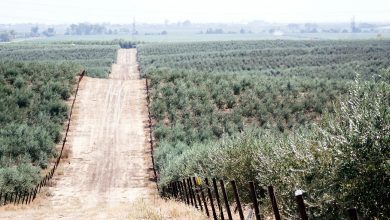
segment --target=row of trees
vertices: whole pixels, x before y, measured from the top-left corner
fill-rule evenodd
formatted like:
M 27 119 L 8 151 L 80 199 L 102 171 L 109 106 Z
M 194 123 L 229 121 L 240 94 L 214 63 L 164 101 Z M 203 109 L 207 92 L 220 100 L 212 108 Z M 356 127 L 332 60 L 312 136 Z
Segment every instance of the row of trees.
M 94 35 L 107 34 L 109 35 L 114 34 L 118 34 L 118 30 L 114 29 L 115 30 L 109 29 L 107 29 L 106 26 L 97 24 L 81 23 L 79 24 L 73 24 L 66 30 L 65 35 Z
M 177 69 L 191 69 L 199 71 L 216 72 L 239 72 L 244 71 L 256 73 L 287 75 L 301 74 L 302 69 L 315 68 L 324 70 L 320 75 L 313 71 L 313 77 L 328 77 L 330 73 L 334 77 L 342 78 L 347 74 L 352 80 L 355 70 L 371 69 L 377 73 L 378 67 L 384 68 L 389 67 L 390 53 L 390 46 L 387 41 L 359 41 L 352 43 L 350 42 L 329 44 L 329 42 L 320 42 L 314 47 L 311 41 L 306 42 L 272 41 L 267 46 L 260 42 L 257 46 L 255 42 L 241 43 L 243 42 L 233 42 L 215 43 L 216 45 L 210 43 L 182 44 L 159 45 L 155 47 L 151 46 L 144 46 L 141 53 L 145 52 L 148 56 L 143 57 L 142 61 L 145 65 L 143 72 L 148 72 L 147 68 L 159 67 L 164 65 Z M 369 77 L 372 71 L 361 71 Z M 343 71 L 334 71 L 335 68 L 339 69 L 343 67 Z
M 149 56 L 154 55 L 185 54 L 199 52 L 209 53 L 212 52 L 221 52 L 249 50 L 249 51 L 267 49 L 273 50 L 275 52 L 279 51 L 278 49 L 283 51 L 289 49 L 298 49 L 302 50 L 307 49 L 320 49 L 322 48 L 332 50 L 333 47 L 336 50 L 353 50 L 356 48 L 364 49 L 365 48 L 376 48 L 380 45 L 387 47 L 389 43 L 388 41 L 366 40 L 341 41 L 321 40 L 314 40 L 316 41 L 308 40 L 301 41 L 293 40 L 265 40 L 259 41 L 254 40 L 250 41 L 224 41 L 208 42 L 176 43 L 156 43 L 144 45 L 143 52 Z
M 13 30 L 10 31 L 0 32 L 0 42 L 9 42 L 14 39 L 15 39 L 16 35 L 16 32 Z
M 85 35 L 102 34 L 105 32 L 106 28 L 104 25 L 95 24 L 81 23 L 79 24 L 73 24 L 68 28 L 67 29 L 65 34 L 70 35 Z
M 388 136 L 390 96 L 389 73 L 383 70 L 389 67 L 390 63 L 387 53 L 390 41 L 246 41 L 242 42 L 217 42 L 138 45 L 139 58 L 144 76 L 151 79 L 151 112 L 155 123 L 154 134 L 158 145 L 155 157 L 160 176 L 159 184 L 163 185 L 181 177 L 197 175 L 227 179 L 236 179 L 241 186 L 254 179 L 258 185 L 274 185 L 282 202 L 283 216 L 288 219 L 294 218 L 295 209 L 293 191 L 299 189 L 306 191 L 311 218 L 334 219 L 344 219 L 344 207 L 357 206 L 363 216 L 384 219 L 388 214 L 389 175 L 385 173 L 390 169 L 387 163 L 389 140 Z M 362 81 L 354 82 L 356 72 L 361 72 Z M 243 199 L 248 201 L 249 197 L 245 194 Z M 265 196 L 260 189 L 259 195 Z
M 49 28 L 40 33 L 39 32 L 39 27 L 35 26 L 36 27 L 32 27 L 30 33 L 26 34 L 26 37 L 38 37 L 42 35 L 47 37 L 51 37 L 55 35 L 55 29 L 53 28 Z M 0 42 L 9 42 L 16 38 L 17 33 L 13 30 L 9 31 L 7 31 L 0 33 Z
M 32 26 L 30 33 L 26 36 L 31 37 L 37 37 L 42 36 L 42 35 L 47 37 L 51 37 L 55 36 L 56 32 L 55 29 L 56 28 L 50 27 L 45 30 L 44 29 L 41 33 L 38 26 L 34 26 L 33 28 Z
M 37 184 L 40 179 L 40 169 L 46 169 L 49 161 L 56 153 L 53 146 L 61 140 L 62 124 L 67 117 L 68 108 L 65 102 L 71 95 L 75 76 L 79 67 L 75 64 L 64 63 L 60 64 L 39 63 L 35 62 L 29 63 L 6 61 L 0 62 L 0 182 L 0 191 L 3 193 L 9 193 L 17 191 L 27 191 Z
M 25 61 L 47 61 L 54 62 L 71 61 L 79 64 L 87 70 L 88 75 L 102 77 L 106 77 L 110 69 L 112 64 L 115 60 L 118 47 L 119 39 L 118 41 L 96 42 L 80 41 L 82 42 L 60 42 L 37 44 L 27 42 L 15 44 L 0 45 L 0 56 L 2 60 Z
M 324 111 L 332 109 L 331 101 L 340 95 L 346 93 L 346 81 L 339 81 L 308 79 L 301 77 L 290 79 L 282 77 L 275 77 L 241 74 L 237 73 L 228 75 L 213 74 L 194 72 L 188 72 L 166 69 L 156 71 L 148 75 L 152 83 L 152 89 L 151 94 L 154 98 L 150 108 L 154 118 L 158 121 L 155 135 L 160 139 L 171 141 L 179 140 L 188 144 L 197 141 L 206 141 L 219 138 L 225 133 L 232 134 L 242 130 L 247 126 L 254 126 L 269 129 L 277 129 L 282 132 L 291 130 L 297 127 L 303 126 L 321 116 Z M 169 131 L 176 128 L 180 131 L 180 135 Z

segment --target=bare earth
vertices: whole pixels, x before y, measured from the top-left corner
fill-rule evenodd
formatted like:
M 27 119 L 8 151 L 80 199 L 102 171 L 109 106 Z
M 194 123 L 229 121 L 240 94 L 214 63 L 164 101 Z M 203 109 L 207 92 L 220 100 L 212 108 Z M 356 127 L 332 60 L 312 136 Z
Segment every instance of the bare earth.
M 135 49 L 120 49 L 118 52 L 117 63 L 113 65 L 109 79 L 97 79 L 86 77 L 81 82 L 72 120 L 66 148 L 70 149 L 70 155 L 68 161 L 62 163 L 55 176 L 52 187 L 47 188 L 32 205 L 14 207 L 10 206 L 0 209 L 0 219 L 121 219 L 125 218 L 148 219 L 149 214 L 145 208 L 141 208 L 140 213 L 134 215 L 133 209 L 142 205 L 147 207 L 159 204 L 164 206 L 158 197 L 155 182 L 149 181 L 152 177 L 149 146 L 148 142 L 147 111 L 145 81 L 140 78 L 137 65 Z M 174 213 L 180 219 L 185 219 L 190 217 L 187 212 L 184 217 Z M 174 218 L 170 213 L 166 218 Z M 160 216 L 167 216 L 158 212 Z M 185 212 L 189 211 L 184 208 Z

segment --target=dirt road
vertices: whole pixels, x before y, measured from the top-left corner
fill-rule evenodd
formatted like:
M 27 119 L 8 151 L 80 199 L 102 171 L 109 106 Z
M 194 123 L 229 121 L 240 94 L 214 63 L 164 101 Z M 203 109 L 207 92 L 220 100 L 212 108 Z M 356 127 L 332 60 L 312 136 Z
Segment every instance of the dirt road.
M 139 201 L 143 198 L 147 200 L 156 196 L 155 183 L 149 180 L 150 157 L 148 141 L 147 110 L 145 83 L 137 70 L 136 55 L 136 49 L 118 50 L 117 63 L 113 65 L 109 79 L 97 79 L 85 77 L 80 85 L 79 94 L 77 98 L 66 147 L 70 149 L 69 162 L 62 163 L 56 174 L 53 187 L 49 187 L 46 192 L 47 196 L 38 200 L 31 205 L 18 210 L 4 212 L 0 212 L 0 218 L 21 219 L 71 219 L 121 218 L 120 214 L 126 215 L 127 211 L 120 213 L 121 207 L 127 206 L 135 201 Z
M 85 208 L 98 206 L 113 207 L 121 203 L 131 202 L 141 196 L 147 196 L 153 192 L 147 170 L 149 165 L 147 162 L 149 158 L 147 137 L 149 132 L 146 128 L 147 116 L 145 81 L 140 79 L 136 61 L 136 50 L 118 50 L 117 63 L 113 65 L 109 79 L 99 79 L 85 78 L 81 85 L 76 103 L 76 115 L 71 125 L 71 133 L 69 134 L 70 146 L 72 150 L 72 155 L 69 166 L 65 168 L 63 177 L 61 177 L 53 191 L 52 203 L 59 205 L 70 204 L 76 204 Z

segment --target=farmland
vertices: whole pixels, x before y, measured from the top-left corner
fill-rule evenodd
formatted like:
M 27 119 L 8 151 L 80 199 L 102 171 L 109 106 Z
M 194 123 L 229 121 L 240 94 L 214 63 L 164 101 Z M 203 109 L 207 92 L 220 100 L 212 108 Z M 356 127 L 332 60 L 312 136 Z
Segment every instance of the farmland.
M 159 177 L 157 185 L 162 186 L 184 177 L 196 176 L 228 180 L 235 179 L 240 189 L 245 189 L 248 181 L 254 181 L 258 188 L 263 216 L 269 216 L 271 208 L 264 187 L 272 184 L 275 188 L 282 214 L 285 219 L 298 219 L 293 194 L 295 190 L 304 190 L 309 218 L 344 219 L 344 208 L 356 206 L 361 216 L 382 219 L 390 215 L 388 208 L 390 179 L 388 173 L 390 102 L 390 40 L 312 41 L 264 40 L 260 41 L 227 41 L 180 43 L 137 43 L 138 57 L 142 77 L 148 79 L 153 136 L 156 143 L 154 158 Z M 107 78 L 116 57 L 119 41 L 63 41 L 43 42 L 38 41 L 0 44 L 0 187 L 2 194 L 29 190 L 36 185 L 57 154 L 54 146 L 62 139 L 63 124 L 69 112 L 66 102 L 72 96 L 77 74 L 85 68 L 89 77 Z M 91 169 L 106 174 L 105 165 L 123 156 L 116 164 L 122 166 L 122 161 L 134 162 L 118 151 L 114 154 L 108 152 L 118 144 L 107 145 L 103 140 L 109 140 L 108 135 L 115 134 L 118 141 L 124 138 L 127 129 L 145 129 L 144 99 L 136 98 L 145 92 L 143 79 L 139 79 L 135 57 L 136 51 L 131 52 L 123 50 L 114 69 L 120 72 L 123 82 L 113 79 L 87 79 L 88 84 L 81 93 L 84 107 L 80 117 L 82 123 L 73 124 L 90 135 L 94 132 L 102 136 L 96 148 L 96 135 L 88 145 L 82 144 L 76 149 L 89 148 L 88 153 L 78 152 L 65 176 L 57 183 L 64 188 L 56 190 L 52 202 L 66 194 L 60 190 L 72 187 L 79 192 L 78 196 L 82 201 L 90 191 L 85 191 L 85 182 L 94 186 L 100 184 L 87 180 L 94 177 L 94 173 L 71 172 L 89 164 L 79 158 L 89 159 Z M 130 142 L 140 152 L 145 152 L 130 134 L 121 146 L 128 150 Z M 97 96 L 103 105 L 113 109 L 109 111 L 96 107 L 95 114 L 89 114 L 90 106 L 96 105 Z M 138 84 L 126 87 L 133 90 L 122 94 L 139 94 L 136 96 L 121 96 L 121 85 L 129 85 L 135 78 Z M 98 180 L 104 189 L 111 191 L 109 177 L 103 177 Z M 91 126 L 84 121 L 104 124 L 111 132 L 100 133 L 99 126 Z M 135 119 L 125 122 L 116 116 L 124 112 Z M 143 177 L 147 168 L 137 169 L 145 160 L 132 166 Z M 250 203 L 248 192 L 241 190 L 243 203 Z M 124 104 L 108 104 L 120 96 Z M 72 214 L 75 203 L 64 201 Z M 70 185 L 76 175 L 85 181 Z M 83 140 L 84 136 L 73 132 L 74 140 Z M 117 86 L 101 87 L 101 83 L 117 83 Z M 137 108 L 141 116 L 136 116 L 129 108 Z M 145 135 L 138 135 L 138 143 L 144 143 Z M 94 161 L 89 152 L 100 152 Z M 115 122 L 100 119 L 104 114 Z M 126 79 L 129 70 L 135 75 Z M 75 198 L 70 190 L 67 199 Z M 228 188 L 228 197 L 232 199 L 232 192 Z M 106 199 L 118 198 L 116 194 Z M 131 98 L 134 105 L 128 105 Z M 103 196 L 97 192 L 96 198 Z M 54 204 L 54 208 L 64 208 Z
M 0 186 L 2 193 L 12 193 L 18 191 L 28 191 L 40 181 L 41 171 L 49 167 L 51 158 L 57 154 L 54 148 L 55 144 L 62 140 L 63 124 L 68 115 L 68 106 L 65 102 L 70 98 L 73 92 L 76 75 L 85 69 L 90 76 L 101 77 L 106 77 L 116 56 L 117 43 L 98 42 L 38 43 L 25 42 L 0 45 L 0 166 Z
M 161 186 L 179 178 L 196 175 L 226 179 L 235 179 L 242 188 L 248 180 L 255 180 L 259 186 L 274 185 L 281 198 L 283 214 L 286 218 L 296 218 L 292 196 L 293 190 L 302 189 L 307 192 L 310 217 L 315 218 L 338 219 L 344 217 L 343 208 L 354 205 L 359 207 L 363 216 L 382 218 L 388 215 L 388 196 L 390 180 L 386 160 L 389 154 L 389 118 L 389 93 L 390 41 L 291 41 L 279 40 L 275 41 L 244 41 L 154 44 L 145 44 L 138 47 L 142 74 L 150 79 L 151 111 L 154 121 L 154 136 L 159 144 L 155 155 Z M 243 199 L 248 201 L 248 194 Z
M 116 57 L 116 51 L 119 47 L 117 41 L 106 41 L 108 42 L 100 41 L 69 41 L 65 42 L 23 42 L 11 44 L 4 44 L 0 45 L 0 56 L 2 60 L 23 61 L 33 61 L 57 63 L 65 62 L 73 62 L 81 65 L 81 68 L 86 69 L 89 76 L 98 77 L 107 77 L 110 68 Z

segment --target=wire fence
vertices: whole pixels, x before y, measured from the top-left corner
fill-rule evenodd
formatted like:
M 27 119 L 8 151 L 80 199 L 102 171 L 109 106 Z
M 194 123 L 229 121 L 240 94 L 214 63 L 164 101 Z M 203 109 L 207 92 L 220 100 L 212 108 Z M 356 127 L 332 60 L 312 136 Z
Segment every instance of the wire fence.
M 155 168 L 154 149 L 153 129 L 153 125 L 152 116 L 150 110 L 150 93 L 149 88 L 150 90 L 149 82 L 148 78 L 145 78 L 146 87 L 147 97 L 147 101 L 148 117 L 149 135 L 149 139 L 151 155 L 152 167 L 154 175 L 154 181 L 157 181 L 158 179 L 158 174 Z M 139 68 L 138 71 L 140 71 Z
M 70 124 L 76 99 L 81 81 L 86 73 L 84 69 L 79 76 L 73 101 L 69 112 L 65 135 L 63 139 L 61 150 L 58 156 L 54 165 L 50 170 L 41 180 L 35 187 L 27 191 L 19 191 L 8 193 L 0 192 L 0 205 L 15 204 L 13 205 L 22 204 L 28 204 L 34 201 L 37 195 L 41 190 L 44 187 L 49 185 L 52 178 L 54 174 L 57 169 L 62 157 L 64 148 L 67 140 L 68 133 L 70 128 Z
M 202 179 L 199 177 L 189 177 L 178 181 L 174 181 L 162 188 L 161 193 L 163 197 L 179 200 L 200 210 L 206 214 L 209 217 L 215 220 L 222 219 L 226 219 L 233 220 L 233 211 L 238 215 L 240 220 L 250 220 L 254 219 L 258 220 L 262 219 L 261 211 L 259 204 L 255 182 L 250 181 L 247 188 L 238 190 L 235 180 L 232 180 L 227 183 L 223 180 L 216 181 L 218 180 L 216 178 L 212 178 L 212 183 L 209 182 L 208 178 Z M 308 220 L 309 218 L 307 212 L 303 193 L 299 191 L 295 191 L 295 198 L 297 209 L 297 213 L 302 220 Z M 282 220 L 275 192 L 273 186 L 268 186 L 267 190 L 272 209 L 272 213 L 275 220 Z M 249 209 L 244 209 L 241 201 L 239 192 L 249 192 L 251 203 Z M 358 220 L 359 218 L 358 213 L 356 208 L 350 208 L 346 210 L 351 220 Z M 229 200 L 227 191 L 229 186 L 232 193 L 234 197 Z M 236 208 L 232 210 L 232 205 L 230 201 L 234 201 Z

